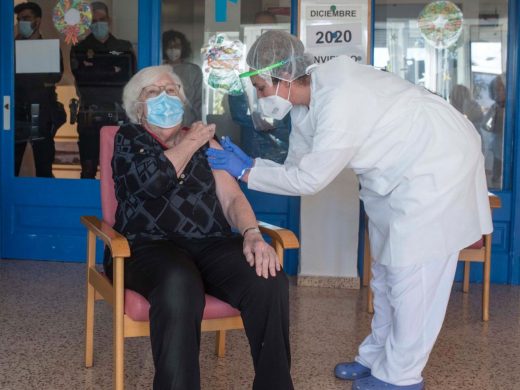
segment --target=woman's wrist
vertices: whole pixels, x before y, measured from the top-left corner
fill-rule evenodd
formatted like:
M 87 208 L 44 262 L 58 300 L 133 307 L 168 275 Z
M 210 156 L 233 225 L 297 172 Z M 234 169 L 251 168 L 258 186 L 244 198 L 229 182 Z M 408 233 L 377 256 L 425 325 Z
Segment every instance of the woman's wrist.
M 243 230 L 242 235 L 244 238 L 248 232 L 252 232 L 261 233 L 259 228 L 257 227 L 259 226 L 252 226 Z

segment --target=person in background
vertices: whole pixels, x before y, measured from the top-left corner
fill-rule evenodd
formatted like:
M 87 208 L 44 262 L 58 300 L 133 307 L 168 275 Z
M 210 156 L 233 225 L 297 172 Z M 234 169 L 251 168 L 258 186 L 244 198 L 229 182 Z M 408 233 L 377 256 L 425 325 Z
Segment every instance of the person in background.
M 184 86 L 187 100 L 187 104 L 183 120 L 183 124 L 188 126 L 197 121 L 200 121 L 202 117 L 202 81 L 203 79 L 202 72 L 199 66 L 188 61 L 192 54 L 191 45 L 184 34 L 178 31 L 172 30 L 168 30 L 163 33 L 162 40 L 162 50 L 164 63 L 170 65 L 175 73 L 179 76 Z
M 55 84 L 61 79 L 63 72 L 63 63 L 60 51 L 60 71 L 55 73 L 16 73 L 15 80 L 15 176 L 19 175 L 20 170 L 27 143 L 30 142 L 33 150 L 36 176 L 41 177 L 53 177 L 52 166 L 55 155 L 55 149 L 54 136 L 58 128 L 56 123 L 53 119 L 53 113 L 58 103 Z M 18 32 L 14 40 L 39 40 L 43 38 L 39 30 L 42 18 L 42 9 L 38 4 L 31 2 L 25 2 L 17 5 L 14 9 L 18 24 Z
M 460 84 L 456 84 L 452 89 L 450 93 L 449 100 L 453 107 L 454 107 L 466 117 L 474 125 L 476 130 L 479 131 L 484 115 L 481 107 L 477 101 L 472 98 L 471 92 L 468 87 Z
M 290 368 L 288 279 L 281 268 L 275 251 L 262 237 L 253 210 L 233 177 L 222 171 L 211 171 L 204 152 L 210 146 L 220 148 L 214 138 L 215 126 L 195 122 L 190 128 L 182 127 L 182 121 L 186 100 L 180 80 L 169 65 L 142 68 L 124 88 L 123 101 L 130 123 L 123 125 L 116 134 L 112 166 L 117 206 L 114 228 L 128 239 L 132 255 L 124 261 L 124 285 L 142 295 L 150 301 L 150 336 L 155 368 L 154 390 L 200 390 L 199 354 L 205 291 L 240 310 L 251 351 L 255 373 L 253 390 L 293 390 Z M 107 275 L 112 278 L 113 267 L 110 252 L 106 251 L 104 265 Z
M 119 39 L 110 33 L 110 18 L 108 8 L 104 3 L 96 1 L 91 3 L 92 16 L 91 33 L 76 46 L 72 46 L 70 55 L 71 68 L 75 78 L 77 93 L 80 99 L 78 118 L 79 149 L 81 166 L 81 178 L 95 178 L 99 161 L 99 133 L 102 126 L 122 123 L 125 119 L 124 111 L 121 107 L 121 98 L 123 87 L 135 72 L 136 62 L 132 45 L 129 41 Z
M 503 75 L 498 75 L 489 83 L 489 93 L 490 97 L 494 102 L 485 115 L 482 128 L 486 132 L 490 135 L 489 150 L 493 157 L 492 168 L 488 175 L 490 187 L 497 188 L 501 188 L 502 183 L 503 153 L 503 138 L 505 114 L 506 93 L 506 89 Z
M 274 120 L 271 130 L 257 130 L 251 117 L 249 104 L 244 93 L 241 95 L 228 95 L 229 112 L 233 121 L 240 126 L 240 144 L 245 153 L 254 158 L 259 157 L 265 158 L 278 163 L 283 163 L 287 156 L 289 137 L 291 124 L 290 119 L 290 115 L 285 116 L 282 120 Z M 255 14 L 255 24 L 277 24 L 275 15 L 268 11 L 261 11 Z

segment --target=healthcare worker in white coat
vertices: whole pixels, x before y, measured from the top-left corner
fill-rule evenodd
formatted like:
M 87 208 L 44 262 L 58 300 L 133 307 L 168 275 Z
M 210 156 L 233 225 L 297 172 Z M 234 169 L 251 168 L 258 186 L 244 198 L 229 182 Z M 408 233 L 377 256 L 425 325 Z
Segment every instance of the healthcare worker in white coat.
M 290 111 L 292 121 L 288 157 L 283 165 L 259 158 L 251 159 L 227 138 L 223 140 L 224 150 L 207 149 L 208 160 L 214 169 L 223 169 L 248 184 L 249 189 L 283 195 L 312 195 L 324 188 L 346 167 L 353 169 L 361 185 L 360 195 L 369 219 L 369 234 L 373 259 L 371 287 L 374 293 L 374 314 L 371 333 L 362 343 L 354 361 L 338 364 L 334 370 L 337 377 L 354 381 L 353 390 L 424 389 L 422 373 L 443 323 L 457 264 L 459 251 L 492 231 L 492 225 L 480 138 L 471 123 L 443 99 L 392 74 L 359 64 L 342 55 L 309 71 L 312 62 L 297 38 L 281 31 L 269 31 L 260 36 L 250 49 L 246 60 L 251 70 L 247 74 L 255 87 L 261 114 L 278 119 Z

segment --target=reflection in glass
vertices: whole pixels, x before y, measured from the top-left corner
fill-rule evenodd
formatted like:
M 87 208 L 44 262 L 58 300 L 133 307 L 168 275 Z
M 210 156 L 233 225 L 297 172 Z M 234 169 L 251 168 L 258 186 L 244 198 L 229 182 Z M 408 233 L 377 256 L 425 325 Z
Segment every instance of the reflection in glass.
M 98 171 L 100 130 L 102 126 L 122 124 L 126 119 L 122 104 L 122 91 L 125 85 L 135 72 L 136 64 L 132 45 L 130 41 L 118 38 L 111 33 L 110 14 L 106 4 L 97 1 L 91 3 L 92 16 L 91 33 L 76 46 L 72 47 L 70 54 L 71 71 L 74 75 L 79 101 L 77 116 L 77 129 L 79 137 L 78 143 L 81 168 L 81 178 L 95 178 Z
M 422 86 L 446 99 L 471 121 L 481 136 L 488 183 L 489 188 L 501 189 L 503 185 L 503 135 L 504 131 L 505 79 L 507 43 L 507 29 L 508 7 L 507 0 L 496 1 L 491 4 L 482 0 L 457 4 L 462 12 L 461 30 L 457 40 L 432 43 L 431 31 L 420 28 L 419 17 L 431 2 L 426 0 L 409 3 L 387 5 L 386 1 L 376 0 L 375 12 L 374 51 L 374 66 L 392 72 L 409 81 Z M 433 22 L 442 23 L 445 28 L 455 28 L 460 19 L 454 14 L 427 15 Z
M 32 176 L 66 178 L 80 178 L 80 171 L 88 165 L 80 163 L 85 155 L 93 160 L 88 166 L 89 170 L 83 169 L 85 177 L 95 177 L 97 173 L 97 159 L 98 143 L 86 141 L 78 133 L 78 121 L 80 133 L 85 133 L 81 123 L 116 124 L 124 120 L 119 108 L 121 88 L 134 72 L 135 64 L 134 46 L 137 41 L 137 0 L 113 0 L 106 3 L 96 2 L 87 2 L 93 11 L 95 21 L 83 36 L 79 36 L 79 42 L 76 46 L 59 33 L 53 22 L 53 10 L 57 1 L 47 0 L 28 2 L 15 0 L 15 125 L 15 175 L 20 176 Z M 114 37 L 124 37 L 129 40 L 121 40 Z M 75 83 L 75 75 L 79 81 Z
M 62 78 L 63 70 L 63 61 L 58 40 L 43 39 L 40 29 L 42 21 L 42 9 L 37 3 L 28 2 L 19 4 L 14 8 L 17 22 L 17 29 L 15 49 L 16 70 L 15 81 L 15 151 L 14 172 L 15 176 L 19 176 L 26 149 L 32 151 L 33 161 L 27 162 L 28 170 L 33 171 L 37 177 L 53 177 L 52 166 L 55 155 L 55 147 L 54 136 L 57 130 L 66 120 L 63 106 L 57 101 L 57 97 L 55 84 Z M 38 66 L 43 64 L 48 66 Z
M 217 136 L 228 136 L 247 153 L 254 157 L 265 157 L 282 163 L 287 153 L 288 140 L 290 124 L 288 120 L 281 121 L 276 129 L 266 132 L 257 132 L 252 124 L 247 101 L 243 96 L 231 96 L 212 89 L 198 81 L 202 62 L 200 49 L 206 45 L 211 37 L 223 31 L 230 40 L 242 40 L 247 50 L 262 32 L 276 27 L 290 31 L 290 3 L 282 0 L 269 2 L 269 8 L 262 7 L 262 2 L 244 1 L 227 7 L 226 21 L 216 22 L 214 3 L 201 0 L 163 0 L 162 5 L 163 52 L 162 57 L 164 62 L 172 65 L 175 72 L 181 77 L 190 102 L 190 108 L 195 114 L 190 117 L 185 117 L 184 124 L 189 125 L 193 117 L 199 118 L 208 123 L 215 123 L 217 127 Z M 194 49 L 190 54 L 184 52 L 188 43 Z M 180 66 L 179 63 L 190 64 L 186 66 Z M 200 112 L 197 107 L 200 101 Z M 177 59 L 181 53 L 181 60 Z
M 202 119 L 201 107 L 202 105 L 202 71 L 198 65 L 189 61 L 192 55 L 191 44 L 183 33 L 175 30 L 168 30 L 163 33 L 162 40 L 163 60 L 165 64 L 171 65 L 174 71 L 182 81 L 187 102 L 183 119 L 183 124 L 189 126 L 193 123 Z

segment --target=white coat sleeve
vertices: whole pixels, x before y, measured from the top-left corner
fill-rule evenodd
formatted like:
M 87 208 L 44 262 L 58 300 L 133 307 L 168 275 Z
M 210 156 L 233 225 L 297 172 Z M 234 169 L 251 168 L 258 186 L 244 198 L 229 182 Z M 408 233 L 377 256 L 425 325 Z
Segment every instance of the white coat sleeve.
M 331 91 L 325 93 L 314 102 L 314 119 L 307 125 L 314 126 L 314 134 L 311 151 L 302 156 L 297 165 L 286 165 L 274 167 L 258 166 L 251 169 L 248 180 L 248 188 L 260 191 L 284 195 L 310 195 L 318 192 L 329 184 L 348 164 L 358 151 L 364 138 L 373 124 L 374 119 L 368 115 L 364 118 L 360 118 L 368 109 L 360 110 L 360 99 L 351 99 L 357 102 L 349 105 L 349 99 L 345 97 L 346 91 Z M 290 148 L 294 147 L 290 143 Z
M 255 167 L 279 167 L 283 165 L 267 159 L 259 158 L 259 157 L 254 159 L 255 163 L 254 164 Z

